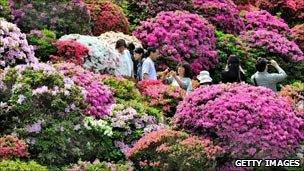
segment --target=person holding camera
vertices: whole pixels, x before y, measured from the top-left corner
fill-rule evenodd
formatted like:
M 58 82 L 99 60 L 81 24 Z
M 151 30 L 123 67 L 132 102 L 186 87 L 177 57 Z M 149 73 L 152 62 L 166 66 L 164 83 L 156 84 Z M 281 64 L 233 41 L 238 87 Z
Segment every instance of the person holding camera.
M 253 75 L 252 74 L 251 81 L 257 86 L 263 86 L 271 89 L 275 92 L 277 91 L 276 84 L 284 80 L 287 76 L 287 75 L 285 72 L 278 64 L 275 60 L 268 61 L 268 60 L 264 58 L 260 58 L 257 60 L 256 67 L 257 72 Z M 270 65 L 274 67 L 278 72 L 279 73 L 268 73 L 268 65 Z
M 177 72 L 172 70 L 166 69 L 162 74 L 163 75 L 161 79 L 162 80 L 167 84 L 169 84 L 173 86 L 181 87 L 183 89 L 188 92 L 192 91 L 192 85 L 190 77 L 190 67 L 188 63 L 182 63 L 177 66 Z

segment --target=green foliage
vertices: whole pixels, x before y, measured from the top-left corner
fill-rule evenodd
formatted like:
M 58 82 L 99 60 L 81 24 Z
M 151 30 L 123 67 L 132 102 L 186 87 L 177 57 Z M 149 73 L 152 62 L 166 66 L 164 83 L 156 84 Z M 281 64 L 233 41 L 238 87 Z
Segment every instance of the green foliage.
M 47 167 L 39 165 L 39 164 L 34 161 L 24 162 L 18 160 L 14 161 L 10 160 L 2 160 L 4 161 L 0 161 L 0 170 L 3 171 L 46 171 L 48 170 Z
M 49 56 L 55 53 L 56 51 L 56 49 L 53 44 L 56 40 L 56 35 L 53 31 L 45 29 L 40 31 L 37 30 L 31 31 L 31 33 L 27 35 L 27 39 L 30 45 L 33 45 L 35 48 L 35 56 L 43 62 L 47 62 L 49 60 Z
M 217 40 L 216 48 L 218 52 L 219 60 L 219 61 L 215 69 L 211 71 L 211 76 L 213 79 L 215 83 L 217 83 L 221 81 L 221 72 L 225 69 L 227 62 L 228 59 L 230 55 L 233 55 L 238 56 L 241 62 L 241 65 L 245 71 L 245 73 L 248 79 L 247 81 L 249 81 L 250 76 L 254 73 L 255 69 L 255 60 L 249 56 L 247 56 L 247 50 L 239 38 L 234 36 L 235 35 L 228 34 L 224 34 L 224 33 L 220 31 L 216 31 L 215 33 Z
M 9 3 L 8 5 L 8 0 L 0 0 L 0 18 L 10 19 L 9 18 L 9 5 L 8 7 Z

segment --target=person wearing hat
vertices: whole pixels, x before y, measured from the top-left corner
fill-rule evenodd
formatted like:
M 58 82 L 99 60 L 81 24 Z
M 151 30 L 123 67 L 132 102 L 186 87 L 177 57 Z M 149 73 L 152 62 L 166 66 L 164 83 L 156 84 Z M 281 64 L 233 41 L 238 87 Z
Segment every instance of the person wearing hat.
M 211 85 L 212 83 L 212 77 L 211 79 L 210 75 L 208 71 L 201 71 L 199 75 L 197 77 L 198 81 L 199 79 L 200 86 Z

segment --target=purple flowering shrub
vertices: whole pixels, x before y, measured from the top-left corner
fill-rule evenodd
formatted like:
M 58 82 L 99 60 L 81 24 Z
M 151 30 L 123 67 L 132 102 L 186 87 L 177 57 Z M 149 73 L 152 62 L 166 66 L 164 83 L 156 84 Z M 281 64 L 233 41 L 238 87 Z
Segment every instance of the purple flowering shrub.
M 214 50 L 215 46 L 214 27 L 198 15 L 183 11 L 176 11 L 174 12 L 161 12 L 156 17 L 143 22 L 137 27 L 133 33 L 143 44 L 146 47 L 154 47 L 159 49 L 162 56 L 163 57 L 162 62 L 171 67 L 175 67 L 179 62 L 186 61 L 190 63 L 193 74 L 198 74 L 202 69 L 208 70 L 216 65 L 217 61 L 217 52 Z
M 291 32 L 290 28 L 289 27 L 285 22 L 284 20 L 272 15 L 268 12 L 264 10 L 261 11 L 245 12 L 244 17 L 243 16 L 246 27 L 246 30 L 254 30 L 263 29 L 268 31 L 272 31 L 276 33 L 281 34 L 287 37 L 290 36 Z
M 79 84 L 79 80 L 72 78 L 66 77 L 51 66 L 47 64 L 34 64 L 30 65 L 19 65 L 14 68 L 7 68 L 0 76 L 0 83 L 1 87 L 0 92 L 0 113 L 1 117 L 0 124 L 0 132 L 6 134 L 17 133 L 19 137 L 25 140 L 28 145 L 28 150 L 34 160 L 44 165 L 53 166 L 60 168 L 68 163 L 76 163 L 79 159 L 88 160 L 98 158 L 102 160 L 116 161 L 122 159 L 123 155 L 115 146 L 114 142 L 109 138 L 97 133 L 86 129 L 84 122 L 85 116 L 81 113 L 96 109 L 90 105 L 94 105 L 100 109 L 99 99 L 106 101 L 107 97 L 100 93 L 110 94 L 105 87 L 93 82 L 84 88 L 82 88 L 88 81 L 82 78 L 83 84 Z M 101 115 L 104 109 L 107 110 L 107 106 L 101 106 L 104 108 L 97 113 Z M 81 75 L 88 79 L 93 78 L 88 75 Z M 91 103 L 97 103 L 96 105 Z
M 97 118 L 101 118 L 109 114 L 110 114 L 111 107 L 114 103 L 115 101 L 113 96 L 112 93 L 109 88 L 101 83 L 101 78 L 99 75 L 83 69 L 83 68 L 72 63 L 62 63 L 60 64 L 55 65 L 55 66 L 58 71 L 64 75 L 70 78 L 74 81 L 76 85 L 81 87 L 83 90 L 86 103 L 88 103 L 88 107 L 84 110 L 84 114 L 89 116 L 93 116 Z
M 4 68 L 8 66 L 14 66 L 18 64 L 33 63 L 39 61 L 35 58 L 34 53 L 33 47 L 28 45 L 25 34 L 21 33 L 20 29 L 15 25 L 2 19 L 0 19 L 0 68 Z
M 303 130 L 303 120 L 297 117 L 289 103 L 284 99 L 279 97 L 269 89 L 261 87 L 257 87 L 244 84 L 220 84 L 197 89 L 186 97 L 183 102 L 179 105 L 173 122 L 175 126 L 198 134 L 204 137 L 209 137 L 220 145 L 231 158 L 283 158 L 295 153 L 304 137 Z
M 259 56 L 263 55 L 264 56 L 273 56 L 280 57 L 288 61 L 293 61 L 297 62 L 304 61 L 304 55 L 303 53 L 295 42 L 289 40 L 283 36 L 279 34 L 272 31 L 262 30 L 264 29 L 257 29 L 259 30 L 245 32 L 241 37 L 241 38 L 248 47 L 251 48 L 252 53 L 256 53 Z
M 28 33 L 32 30 L 36 29 L 41 30 L 46 28 L 47 29 L 54 30 L 58 36 L 66 34 L 74 33 L 83 34 L 91 34 L 91 19 L 89 11 L 85 3 L 81 0 L 74 0 L 64 1 L 58 0 L 52 1 L 48 0 L 40 1 L 14 0 L 9 0 L 10 11 L 11 11 L 13 21 L 25 32 Z
M 197 10 L 198 14 L 200 14 L 205 18 L 211 23 L 216 26 L 216 28 L 226 33 L 234 34 L 235 35 L 239 35 L 239 33 L 245 29 L 244 24 L 239 14 L 240 11 L 238 10 L 236 5 L 231 1 L 227 0 L 193 0 L 193 4 L 195 9 Z
M 147 18 L 151 18 L 156 16 L 159 13 L 163 11 L 174 11 L 179 10 L 192 11 L 193 7 L 192 4 L 192 0 L 127 0 L 125 6 L 126 7 L 122 6 L 125 10 L 130 23 L 131 23 L 131 26 L 135 26 L 139 24 L 141 20 L 146 20 Z M 116 4 L 120 4 L 122 3 L 118 3 Z

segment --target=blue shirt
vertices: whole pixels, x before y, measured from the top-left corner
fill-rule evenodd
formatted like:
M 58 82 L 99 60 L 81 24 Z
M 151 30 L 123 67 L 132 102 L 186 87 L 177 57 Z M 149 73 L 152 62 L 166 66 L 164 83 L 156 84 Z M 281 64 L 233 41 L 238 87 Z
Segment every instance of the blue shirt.
M 150 57 L 149 57 L 143 62 L 142 69 L 142 79 L 145 74 L 149 75 L 148 76 L 148 79 L 151 80 L 157 80 L 157 75 L 154 63 Z

